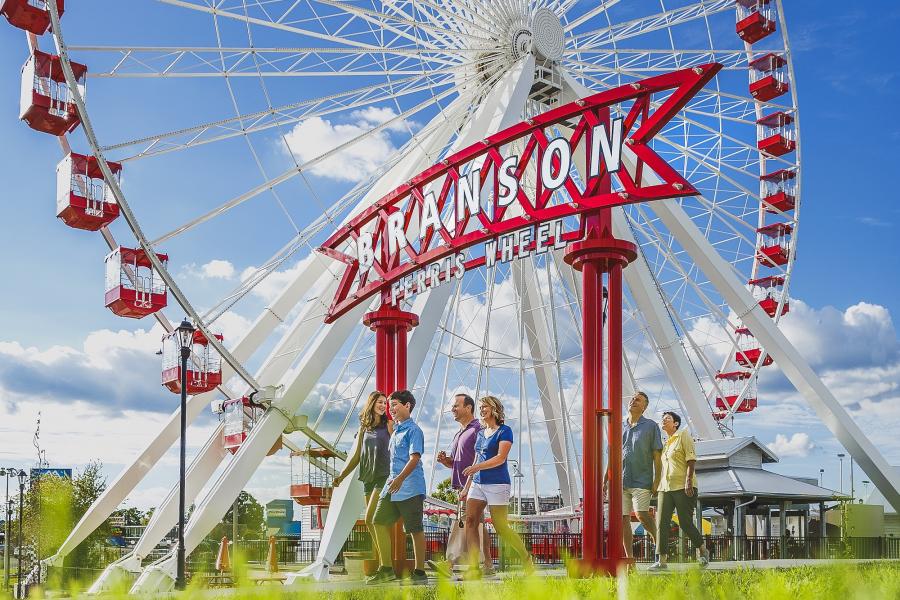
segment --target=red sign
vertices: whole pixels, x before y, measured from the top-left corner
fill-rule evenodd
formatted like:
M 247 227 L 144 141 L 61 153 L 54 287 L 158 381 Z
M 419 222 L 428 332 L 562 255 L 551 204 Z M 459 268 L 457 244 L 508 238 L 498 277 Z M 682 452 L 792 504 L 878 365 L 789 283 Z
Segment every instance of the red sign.
M 499 132 L 452 155 L 415 176 L 367 208 L 331 236 L 319 251 L 347 265 L 325 320 L 328 324 L 378 293 L 385 303 L 393 303 L 462 275 L 466 270 L 563 245 L 582 236 L 579 215 L 605 207 L 697 194 L 695 188 L 648 146 L 651 140 L 719 70 L 721 65 L 709 64 L 649 78 L 566 104 Z M 620 117 L 609 120 L 610 108 L 618 104 Z M 576 166 L 582 164 L 584 170 L 580 175 Z

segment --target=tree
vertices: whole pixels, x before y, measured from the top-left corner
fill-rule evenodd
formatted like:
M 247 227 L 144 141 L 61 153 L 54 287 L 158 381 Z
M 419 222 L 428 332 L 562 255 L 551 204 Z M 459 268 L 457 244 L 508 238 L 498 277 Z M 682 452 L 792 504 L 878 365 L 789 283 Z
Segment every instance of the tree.
M 439 483 L 436 490 L 433 494 L 433 497 L 455 505 L 459 500 L 458 492 L 452 488 L 451 478 L 447 478 Z
M 55 554 L 65 539 L 88 509 L 106 488 L 106 479 L 102 472 L 102 462 L 92 461 L 80 471 L 76 470 L 71 479 L 50 476 L 46 476 L 33 480 L 25 493 L 23 520 L 23 542 L 25 546 L 23 554 L 33 556 L 32 560 L 46 558 Z M 100 563 L 103 544 L 112 532 L 108 523 L 103 523 L 66 557 L 66 567 L 96 567 Z M 29 570 L 33 565 L 22 566 Z
M 238 540 L 256 540 L 265 539 L 266 530 L 263 507 L 253 496 L 245 491 L 241 491 L 238 498 Z M 232 539 L 233 523 L 233 513 L 234 505 L 232 504 L 222 521 L 213 529 L 209 536 L 216 543 L 224 536 Z
M 124 525 L 129 526 L 137 526 L 146 525 L 149 519 L 146 513 L 135 507 L 128 507 L 117 511 L 113 514 L 115 515 L 123 517 Z

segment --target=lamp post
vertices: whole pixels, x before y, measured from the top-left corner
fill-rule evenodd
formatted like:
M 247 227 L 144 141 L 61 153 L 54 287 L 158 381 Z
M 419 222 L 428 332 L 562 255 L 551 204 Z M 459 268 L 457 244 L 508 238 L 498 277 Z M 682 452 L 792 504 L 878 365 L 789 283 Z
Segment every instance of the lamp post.
M 824 472 L 825 472 L 824 468 L 820 468 L 819 471 L 819 486 L 823 488 L 823 480 Z
M 19 483 L 19 502 L 18 525 L 18 537 L 17 552 L 18 556 L 17 565 L 17 598 L 23 598 L 22 564 L 23 528 L 24 496 L 25 483 L 27 478 L 27 474 L 24 470 L 20 470 L 17 476 Z
M 840 491 L 843 496 L 844 491 L 843 484 L 843 459 L 846 455 L 843 453 L 838 453 L 837 456 L 840 462 Z
M 177 566 L 175 588 L 179 590 L 185 590 L 185 561 L 186 557 L 184 538 L 185 502 L 186 443 L 186 408 L 187 386 L 187 363 L 191 353 L 195 327 L 185 318 L 175 331 L 180 348 L 180 401 L 180 453 L 179 476 L 179 502 L 178 527 Z
M 517 494 L 516 492 L 517 504 L 517 515 L 521 516 L 522 504 L 521 486 L 524 475 L 521 471 L 518 460 L 510 460 L 510 462 L 513 466 L 514 472 L 513 476 L 516 480 L 516 486 Z
M 850 456 L 850 466 L 851 488 L 851 494 L 854 504 L 856 500 L 855 493 L 855 487 L 854 464 L 854 460 L 852 456 Z
M 6 490 L 4 508 L 5 513 L 4 530 L 4 541 L 3 562 L 4 572 L 3 589 L 9 589 L 9 573 L 10 563 L 9 556 L 10 536 L 11 532 L 10 527 L 10 521 L 11 505 L 9 497 L 9 478 L 17 475 L 17 471 L 11 468 L 0 468 L 0 475 L 5 477 Z
M 864 491 L 863 496 L 864 496 L 862 500 L 865 501 L 868 497 L 868 486 L 870 482 L 871 481 L 865 480 L 862 481 L 862 482 L 864 486 Z

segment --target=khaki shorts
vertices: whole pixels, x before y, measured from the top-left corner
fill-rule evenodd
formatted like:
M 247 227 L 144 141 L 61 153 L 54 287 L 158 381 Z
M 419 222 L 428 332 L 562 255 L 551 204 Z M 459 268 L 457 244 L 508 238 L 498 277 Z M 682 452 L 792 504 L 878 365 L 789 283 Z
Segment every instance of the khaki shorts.
M 651 497 L 651 490 L 640 488 L 624 488 L 623 493 L 622 512 L 623 516 L 628 516 L 633 512 L 648 512 L 650 507 Z

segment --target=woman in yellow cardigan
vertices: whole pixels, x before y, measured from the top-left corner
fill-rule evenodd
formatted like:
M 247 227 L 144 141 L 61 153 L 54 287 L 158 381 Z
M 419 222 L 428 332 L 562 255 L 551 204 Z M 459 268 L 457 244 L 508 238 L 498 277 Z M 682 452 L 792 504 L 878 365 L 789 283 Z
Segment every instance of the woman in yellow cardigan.
M 697 505 L 697 479 L 695 473 L 696 452 L 693 440 L 686 428 L 681 430 L 681 417 L 676 413 L 670 411 L 663 413 L 661 428 L 668 436 L 662 451 L 662 470 L 657 501 L 657 541 L 658 561 L 649 568 L 654 571 L 667 569 L 667 551 L 672 513 L 677 510 L 680 528 L 690 540 L 697 552 L 701 567 L 707 567 L 709 560 L 709 553 L 701 534 L 694 522 L 694 510 Z

